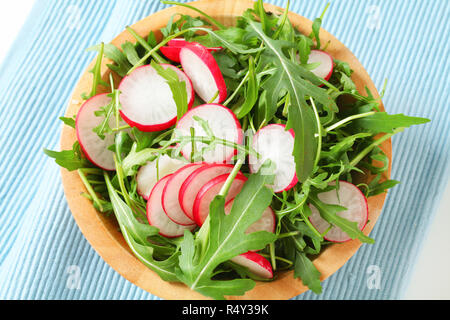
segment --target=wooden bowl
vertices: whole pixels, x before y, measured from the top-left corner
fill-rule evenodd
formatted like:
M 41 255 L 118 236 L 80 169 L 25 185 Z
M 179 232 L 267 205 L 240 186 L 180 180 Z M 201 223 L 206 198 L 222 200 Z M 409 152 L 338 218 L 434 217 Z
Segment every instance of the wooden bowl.
M 90 201 L 80 195 L 86 191 L 77 173 L 62 169 L 62 179 L 67 200 L 72 213 L 83 234 L 100 256 L 117 272 L 134 284 L 155 295 L 167 299 L 206 299 L 202 295 L 191 290 L 183 284 L 165 282 L 155 273 L 142 264 L 132 253 L 119 231 L 114 217 L 108 217 L 96 211 Z M 289 299 L 308 290 L 299 279 L 293 279 L 293 271 L 281 273 L 274 282 L 258 282 L 254 289 L 239 297 L 229 297 L 229 299 Z M 364 86 L 368 87 L 375 97 L 379 97 L 378 92 L 368 74 L 352 52 L 333 36 L 325 30 L 321 30 L 321 39 L 322 43 L 330 42 L 327 50 L 334 58 L 348 62 L 354 71 L 353 78 L 359 91 L 364 93 Z M 326 279 L 346 263 L 356 252 L 362 244 L 357 239 L 341 244 L 334 244 L 325 249 L 313 262 L 322 275 L 321 280 Z M 248 8 L 253 7 L 253 0 L 203 0 L 190 3 L 226 25 L 230 25 Z M 159 29 L 165 26 L 170 17 L 176 13 L 189 14 L 193 16 L 198 16 L 197 12 L 181 7 L 172 7 L 156 13 L 136 23 L 131 27 L 142 36 L 147 36 L 151 30 L 160 35 Z M 94 60 L 82 76 L 74 91 L 66 113 L 67 118 L 76 114 L 82 103 L 81 93 L 90 91 L 92 83 L 92 74 L 87 72 L 93 67 Z M 382 194 L 369 198 L 369 222 L 364 230 L 364 234 L 369 234 L 381 213 L 386 194 Z M 310 34 L 312 22 L 297 14 L 290 12 L 289 17 L 292 24 L 305 34 Z M 75 130 L 65 125 L 62 131 L 61 150 L 71 149 L 73 144 L 76 140 Z M 126 41 L 136 42 L 128 32 L 124 31 L 111 42 L 118 47 Z M 391 161 L 391 141 L 387 140 L 381 147 Z M 266 3 L 265 10 L 273 12 L 282 12 L 282 8 Z M 109 71 L 105 65 L 109 62 L 104 59 L 102 69 L 103 79 L 108 80 Z M 390 174 L 390 167 L 384 178 L 388 178 Z

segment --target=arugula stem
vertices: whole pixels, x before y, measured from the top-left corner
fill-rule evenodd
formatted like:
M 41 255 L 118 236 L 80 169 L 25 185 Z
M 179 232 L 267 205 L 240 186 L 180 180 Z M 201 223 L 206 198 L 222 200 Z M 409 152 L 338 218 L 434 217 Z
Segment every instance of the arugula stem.
M 276 263 L 275 248 L 274 243 L 270 243 L 269 246 L 270 257 L 273 270 L 276 271 L 277 268 Z
M 217 98 L 219 94 L 219 90 L 218 89 L 213 97 L 208 103 L 209 104 L 213 103 L 216 98 Z
M 146 60 L 161 48 L 161 47 L 166 45 L 169 41 L 182 35 L 185 33 L 190 32 L 188 31 L 198 30 L 198 28 L 186 28 L 188 29 L 181 30 L 181 31 L 166 38 L 162 41 L 156 46 L 144 55 L 144 57 L 139 60 L 128 72 L 127 75 L 128 75 L 133 72 L 136 68 L 143 64 Z
M 131 126 L 129 125 L 126 125 L 118 127 L 112 129 L 113 132 L 116 132 L 131 128 Z
M 242 87 L 248 79 L 250 74 L 250 70 L 249 70 L 244 77 L 232 94 L 223 104 L 225 106 L 227 106 L 234 98 L 238 92 Z
M 103 212 L 103 207 L 101 204 L 100 200 L 95 192 L 92 187 L 87 178 L 81 169 L 78 169 L 77 171 L 82 181 L 93 200 L 93 202 L 95 202 L 100 209 L 101 212 Z
M 398 128 L 396 129 L 391 133 L 386 134 L 380 138 L 376 140 L 361 152 L 349 163 L 349 167 L 354 167 L 363 159 L 376 147 L 383 143 L 385 141 L 389 139 L 394 135 L 398 133 L 403 131 L 405 128 L 401 127 L 403 128 Z
M 142 45 L 147 52 L 150 52 L 153 48 L 140 36 L 136 33 L 137 32 L 130 27 L 128 25 L 126 28 L 127 32 L 128 30 L 138 42 L 138 43 Z M 156 61 L 161 64 L 166 64 L 169 62 L 156 52 L 153 52 L 152 56 L 154 59 Z
M 231 186 L 231 185 L 242 166 L 244 162 L 244 159 L 239 159 L 236 163 L 233 169 L 229 175 L 227 179 L 224 184 L 219 193 L 220 196 L 226 197 L 227 194 Z
M 330 126 L 325 129 L 326 132 L 329 132 L 353 120 L 370 116 L 376 113 L 374 112 L 376 111 L 372 111 L 370 112 L 359 114 L 353 115 L 346 118 Z
M 313 99 L 311 97 L 310 100 L 312 104 L 313 109 L 316 120 L 317 125 L 318 135 L 317 139 L 318 139 L 316 155 L 314 166 L 315 167 L 318 165 L 320 158 L 322 147 L 322 127 L 319 116 L 317 110 L 316 106 Z
M 184 3 L 180 3 L 176 1 L 161 1 L 161 3 L 171 5 L 175 5 L 185 7 L 190 9 L 199 13 L 209 20 L 213 25 L 220 29 L 226 29 L 226 26 L 221 23 L 204 12 L 190 5 Z
M 280 239 L 293 236 L 299 235 L 301 233 L 298 231 L 291 231 L 293 232 L 282 233 L 277 236 L 277 239 Z

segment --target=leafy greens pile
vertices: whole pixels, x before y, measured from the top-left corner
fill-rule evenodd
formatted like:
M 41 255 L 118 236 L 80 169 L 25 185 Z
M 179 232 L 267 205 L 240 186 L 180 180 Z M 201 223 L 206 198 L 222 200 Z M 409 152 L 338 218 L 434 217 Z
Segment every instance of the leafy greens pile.
M 87 190 L 84 196 L 91 200 L 96 209 L 106 214 L 114 213 L 126 241 L 137 258 L 167 281 L 180 281 L 202 294 L 217 299 L 222 299 L 227 295 L 241 295 L 252 288 L 259 279 L 245 268 L 229 261 L 233 257 L 251 250 L 258 250 L 271 261 L 273 269 L 277 271 L 294 269 L 294 277 L 299 278 L 315 293 L 321 293 L 320 273 L 311 261 L 328 243 L 309 221 L 310 209 L 308 205 L 313 204 L 325 220 L 345 231 L 352 238 L 369 244 L 375 241 L 359 230 L 356 223 L 348 221 L 336 214 L 346 208 L 321 202 L 317 195 L 330 189 L 331 181 L 344 180 L 355 183 L 354 176 L 364 174 L 366 183 L 359 183 L 358 187 L 369 197 L 379 194 L 396 185 L 398 181 L 382 179 L 382 174 L 388 170 L 389 162 L 380 145 L 395 134 L 412 125 L 427 123 L 427 119 L 399 115 L 390 115 L 379 110 L 381 102 L 366 87 L 366 95 L 359 94 L 351 78 L 353 72 L 347 62 L 335 60 L 333 75 L 327 82 L 309 71 L 318 66 L 306 63 L 312 49 L 326 49 L 327 43 L 321 43 L 319 35 L 323 16 L 314 20 L 311 34 L 305 36 L 293 26 L 287 16 L 288 8 L 281 13 L 265 12 L 261 0 L 239 18 L 234 26 L 228 27 L 196 9 L 200 16 L 174 15 L 162 30 L 163 39 L 159 41 L 152 31 L 145 40 L 131 28 L 126 29 L 136 38 L 136 43 L 125 42 L 120 49 L 111 44 L 101 44 L 88 49 L 99 52 L 93 71 L 93 85 L 91 93 L 83 95 L 84 100 L 96 94 L 100 87 L 109 88 L 111 100 L 97 115 L 105 120 L 94 131 L 100 136 L 115 133 L 115 143 L 111 148 L 115 155 L 116 172 L 106 172 L 92 165 L 83 155 L 77 141 L 72 149 L 59 152 L 44 150 L 61 166 L 69 170 L 77 170 Z M 139 167 L 165 154 L 178 158 L 182 144 L 200 140 L 211 148 L 218 144 L 233 144 L 210 135 L 206 137 L 175 137 L 173 129 L 148 133 L 121 124 L 119 94 L 111 75 L 108 83 L 101 78 L 100 67 L 104 56 L 114 62 L 107 67 L 121 78 L 143 64 L 152 64 L 170 85 L 180 117 L 188 110 L 184 87 L 172 70 L 158 67 L 158 63 L 168 63 L 159 53 L 159 48 L 177 36 L 212 47 L 221 45 L 224 49 L 213 54 L 222 72 L 230 94 L 224 105 L 234 111 L 245 130 L 250 132 L 247 143 L 259 128 L 272 123 L 285 124 L 295 132 L 294 154 L 299 182 L 293 189 L 276 195 L 267 187 L 273 180 L 273 175 L 250 174 L 244 159 L 252 150 L 244 145 L 233 145 L 239 152 L 235 168 L 221 192 L 211 204 L 209 217 L 202 227 L 193 234 L 187 230 L 182 238 L 170 239 L 160 236 L 157 228 L 149 225 L 145 217 L 146 202 L 136 191 L 136 172 Z M 239 169 L 249 177 L 229 216 L 224 214 L 224 195 Z M 260 217 L 265 208 L 270 205 L 277 215 L 277 226 L 275 234 L 264 232 L 245 234 L 245 230 Z M 74 118 L 60 117 L 67 126 L 75 127 Z M 116 117 L 116 127 L 110 128 L 109 118 Z M 195 9 L 188 5 L 164 0 L 165 4 L 176 4 Z M 207 123 L 202 123 L 208 133 Z

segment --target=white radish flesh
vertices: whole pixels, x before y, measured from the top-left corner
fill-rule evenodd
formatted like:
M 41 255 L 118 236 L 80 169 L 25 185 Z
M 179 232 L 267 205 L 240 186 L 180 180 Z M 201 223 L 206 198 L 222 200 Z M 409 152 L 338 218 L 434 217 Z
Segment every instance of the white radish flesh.
M 129 75 L 125 77 L 119 85 L 121 108 L 120 112 L 123 118 L 129 125 L 137 128 L 141 131 L 160 131 L 168 128 L 176 123 L 177 115 L 177 107 L 171 90 L 165 79 L 150 65 L 146 65 L 136 69 Z M 161 66 L 164 68 L 172 68 L 178 74 L 180 81 L 185 81 L 186 87 L 187 99 L 189 103 L 193 103 L 193 97 L 192 86 L 188 78 L 183 72 L 172 66 L 166 64 Z
M 242 144 L 243 138 L 242 130 L 240 124 L 235 115 L 231 110 L 224 106 L 217 104 L 206 104 L 194 108 L 190 110 L 178 121 L 175 132 L 176 136 L 191 136 L 191 128 L 193 128 L 195 136 L 207 136 L 200 123 L 193 118 L 198 117 L 206 121 L 214 136 L 218 138 L 233 142 L 237 144 Z M 204 161 L 208 163 L 221 163 L 230 161 L 232 157 L 236 154 L 236 149 L 231 146 L 225 146 L 219 143 L 214 150 L 210 150 L 203 152 Z M 184 157 L 189 160 L 191 159 L 192 143 L 188 143 L 183 146 L 181 151 Z M 196 141 L 195 147 L 198 152 L 208 145 Z
M 269 261 L 259 254 L 251 251 L 246 253 L 242 254 L 231 259 L 234 263 L 238 264 L 247 268 L 254 274 L 262 278 L 267 279 L 273 279 L 273 272 L 272 267 Z
M 339 205 L 348 209 L 344 211 L 338 212 L 337 215 L 351 221 L 356 222 L 360 230 L 363 230 L 368 220 L 368 208 L 367 199 L 359 189 L 359 188 L 352 184 L 345 181 L 339 181 L 339 190 L 333 190 L 318 194 L 319 200 L 327 204 Z M 323 233 L 330 228 L 330 224 L 320 216 L 320 211 L 312 205 L 310 205 L 312 213 L 309 218 L 309 219 L 316 229 L 321 233 Z M 336 242 L 343 242 L 351 240 L 351 239 L 346 233 L 334 225 L 325 235 L 324 238 L 329 241 Z M 336 185 L 333 183 L 329 185 Z
M 253 149 L 262 156 L 258 159 L 257 157 L 250 155 L 249 160 L 250 171 L 255 174 L 267 159 L 270 159 L 275 166 L 275 176 L 274 183 L 272 186 L 273 192 L 280 192 L 288 190 L 295 186 L 298 181 L 296 174 L 296 167 L 293 154 L 294 146 L 294 133 L 292 129 L 287 131 L 285 125 L 279 124 L 273 124 L 265 127 L 258 131 L 253 138 Z
M 332 74 L 334 65 L 333 58 L 326 52 L 318 50 L 311 50 L 311 52 L 307 63 L 309 64 L 314 63 L 320 63 L 320 65 L 316 68 L 310 71 L 313 73 L 317 76 L 327 81 L 329 80 Z
M 182 209 L 179 200 L 179 195 L 180 189 L 182 184 L 189 175 L 198 168 L 202 166 L 202 164 L 196 163 L 194 164 L 189 164 L 184 166 L 175 172 L 168 181 L 164 189 L 162 199 L 162 204 L 164 211 L 169 218 L 173 221 L 178 224 L 185 225 L 191 225 L 196 223 L 186 215 Z
M 205 184 L 218 176 L 231 172 L 233 168 L 233 165 L 223 164 L 212 164 L 203 166 L 197 169 L 189 175 L 183 183 L 180 189 L 179 196 L 179 202 L 182 208 L 185 213 L 190 219 L 194 220 L 193 208 L 195 199 L 198 193 L 203 186 Z
M 183 47 L 180 52 L 180 60 L 184 71 L 192 81 L 195 91 L 200 98 L 207 103 L 211 102 L 216 103 L 221 103 L 227 98 L 227 91 L 225 82 L 219 67 L 214 57 L 204 46 L 197 44 L 190 44 Z M 213 100 L 217 93 L 217 97 Z
M 111 99 L 107 94 L 99 94 L 86 101 L 79 110 L 76 119 L 76 130 L 77 138 L 83 152 L 91 163 L 105 170 L 115 170 L 115 165 L 112 152 L 107 148 L 114 144 L 114 134 L 105 134 L 105 138 L 102 139 L 92 130 L 101 124 L 104 119 L 104 116 L 96 116 L 95 112 L 100 110 L 100 108 L 105 106 L 110 103 Z M 115 117 L 110 117 L 109 124 L 111 128 L 115 127 Z
M 209 209 L 210 205 L 213 200 L 220 192 L 230 174 L 225 174 L 217 177 L 207 183 L 202 187 L 198 193 L 194 202 L 193 212 L 196 223 L 200 226 L 203 224 L 209 214 Z M 225 201 L 227 202 L 237 196 L 243 187 L 247 179 L 244 175 L 238 174 L 233 181 L 228 191 Z
M 174 159 L 167 155 L 162 155 L 157 159 L 153 161 L 148 163 L 140 168 L 136 176 L 137 188 L 138 193 L 147 201 L 151 191 L 158 180 L 164 177 L 169 174 L 173 173 L 186 164 L 187 162 L 176 159 Z
M 250 226 L 246 231 L 247 234 L 259 231 L 266 231 L 271 233 L 275 233 L 276 221 L 275 214 L 271 208 L 272 207 L 268 207 L 262 214 L 261 218 L 259 219 Z M 228 214 L 230 213 L 234 202 L 234 199 L 230 201 L 225 205 L 225 213 Z
M 195 225 L 191 226 L 182 226 L 175 223 L 167 217 L 162 207 L 162 203 L 161 202 L 163 189 L 167 182 L 170 177 L 170 174 L 157 182 L 152 191 L 150 195 L 149 199 L 147 203 L 147 217 L 149 224 L 158 228 L 160 235 L 170 238 L 178 237 L 183 235 L 185 230 L 193 230 L 195 227 Z

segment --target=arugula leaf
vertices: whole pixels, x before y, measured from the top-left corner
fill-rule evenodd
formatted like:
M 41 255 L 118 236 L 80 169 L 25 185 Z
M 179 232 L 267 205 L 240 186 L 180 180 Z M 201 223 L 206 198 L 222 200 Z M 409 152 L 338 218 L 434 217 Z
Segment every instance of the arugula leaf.
M 181 254 L 179 260 L 178 278 L 194 290 L 216 299 L 223 299 L 225 295 L 240 295 L 254 286 L 253 280 L 242 279 L 218 281 L 212 279 L 213 272 L 220 264 L 250 250 L 259 250 L 276 240 L 275 235 L 264 231 L 247 234 L 245 232 L 249 226 L 260 218 L 263 212 L 271 202 L 272 193 L 266 186 L 272 183 L 274 176 L 259 173 L 250 176 L 239 195 L 235 198 L 235 202 L 229 215 L 224 214 L 225 197 L 218 195 L 211 203 L 209 216 L 200 230 L 198 238 L 194 240 L 192 236 L 187 231 L 181 246 Z
M 179 119 L 187 112 L 188 108 L 187 94 L 186 87 L 186 83 L 180 80 L 176 72 L 170 68 L 165 69 L 160 65 L 153 61 L 152 60 L 151 65 L 156 70 L 158 74 L 164 78 L 172 91 L 172 95 L 177 107 L 177 118 Z
M 108 59 L 112 60 L 115 64 L 107 64 L 108 68 L 115 72 L 120 76 L 123 77 L 127 74 L 128 70 L 132 68 L 132 66 L 128 60 L 127 56 L 115 46 L 110 43 L 108 44 L 104 44 L 104 54 Z M 96 45 L 87 49 L 87 51 L 99 51 L 102 45 Z
M 430 120 L 425 118 L 407 116 L 403 114 L 390 115 L 385 112 L 377 112 L 373 114 L 373 115 L 355 120 L 352 122 L 352 126 L 359 131 L 368 131 L 375 134 L 378 133 L 392 133 L 394 129 L 398 128 L 403 127 L 403 128 L 426 123 L 430 122 Z
M 320 278 L 321 274 L 314 265 L 311 261 L 306 255 L 305 253 L 301 252 L 297 252 L 296 254 L 294 268 L 294 277 L 302 280 L 303 284 L 309 287 L 314 293 L 318 294 L 322 294 L 322 288 Z
M 158 229 L 151 226 L 140 223 L 136 220 L 130 208 L 119 196 L 113 186 L 107 173 L 105 171 L 104 176 L 114 213 L 119 223 L 123 235 L 130 248 L 138 259 L 148 267 L 157 273 L 164 281 L 178 281 L 175 272 L 175 267 L 177 264 L 178 252 L 175 252 L 172 256 L 167 259 L 162 261 L 158 261 L 153 258 L 154 249 L 150 246 L 147 237 L 154 235 L 158 233 Z
M 108 84 L 101 79 L 101 66 L 103 57 L 104 49 L 104 42 L 94 48 L 86 50 L 88 51 L 92 51 L 94 50 L 98 52 L 98 54 L 96 62 L 93 68 L 94 69 L 89 70 L 89 72 L 93 74 L 93 82 L 91 91 L 89 95 L 87 95 L 84 93 L 82 94 L 82 98 L 86 100 L 96 95 L 97 93 L 97 89 L 98 85 L 108 86 Z
M 88 168 L 93 166 L 88 160 L 83 157 L 78 141 L 76 141 L 73 146 L 72 150 L 64 150 L 59 152 L 46 149 L 43 150 L 46 155 L 52 158 L 54 158 L 56 163 L 60 166 L 70 171 L 73 171 L 82 168 Z
M 317 195 L 311 194 L 310 193 L 309 198 L 310 202 L 316 207 L 320 214 L 322 218 L 334 226 L 338 227 L 353 239 L 359 239 L 361 242 L 374 244 L 372 243 L 376 242 L 371 238 L 365 235 L 358 227 L 357 223 L 348 220 L 337 215 L 338 212 L 346 210 L 346 208 L 338 205 L 327 204 L 323 202 L 318 199 Z
M 287 127 L 294 129 L 295 135 L 294 150 L 293 154 L 296 162 L 296 170 L 299 181 L 303 182 L 309 177 L 313 170 L 316 157 L 318 140 L 315 135 L 319 132 L 318 131 L 313 110 L 307 103 L 304 97 L 309 96 L 316 101 L 331 108 L 337 108 L 335 103 L 324 89 L 318 87 L 320 80 L 313 74 L 301 66 L 289 60 L 283 53 L 283 47 L 290 46 L 289 42 L 278 40 L 274 40 L 268 37 L 263 31 L 260 24 L 249 19 L 248 23 L 265 45 L 265 49 L 261 56 L 262 58 L 261 63 L 275 65 L 276 69 L 269 79 L 265 81 L 263 87 L 267 93 L 268 105 L 276 105 L 280 93 L 288 91 L 290 99 Z

